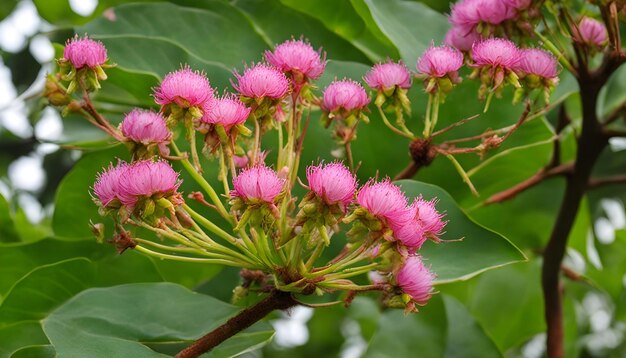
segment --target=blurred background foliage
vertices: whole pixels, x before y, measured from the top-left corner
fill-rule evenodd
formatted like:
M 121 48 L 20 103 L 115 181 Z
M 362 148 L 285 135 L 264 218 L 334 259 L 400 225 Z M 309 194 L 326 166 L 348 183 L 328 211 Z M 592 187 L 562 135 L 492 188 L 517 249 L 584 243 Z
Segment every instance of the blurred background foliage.
M 231 70 L 261 59 L 263 51 L 291 37 L 305 36 L 315 47 L 323 47 L 331 61 L 318 85 L 322 89 L 337 76 L 359 80 L 373 63 L 389 58 L 403 60 L 412 70 L 419 55 L 432 43 L 440 44 L 448 27 L 445 17 L 450 2 L 442 0 L 407 1 L 399 0 L 180 0 L 167 2 L 104 0 L 3 0 L 0 4 L 0 234 L 0 357 L 47 357 L 69 345 L 99 343 L 118 353 L 149 354 L 133 341 L 151 341 L 170 336 L 188 340 L 208 330 L 201 322 L 226 318 L 235 308 L 217 300 L 228 302 L 239 277 L 234 269 L 159 261 L 131 252 L 118 256 L 111 245 L 96 244 L 89 231 L 89 220 L 100 220 L 88 194 L 97 171 L 116 157 L 124 158 L 126 152 L 78 117 L 62 118 L 40 98 L 44 77 L 65 40 L 75 34 L 87 33 L 106 44 L 111 59 L 118 64 L 95 99 L 97 106 L 110 118 L 119 120 L 132 106 L 154 107 L 150 92 L 164 74 L 185 63 L 205 71 L 219 92 L 230 87 Z M 459 158 L 481 195 L 474 198 L 449 161 L 440 158 L 417 175 L 418 180 L 437 185 L 447 191 L 476 222 L 506 237 L 523 252 L 529 261 L 510 265 L 464 280 L 437 286 L 440 293 L 418 314 L 404 317 L 401 311 L 381 311 L 374 298 L 360 297 L 348 308 L 294 309 L 290 316 L 275 314 L 268 324 L 257 325 L 210 356 L 318 357 L 323 356 L 359 357 L 492 357 L 542 357 L 545 338 L 540 283 L 541 250 L 547 241 L 562 194 L 562 179 L 549 180 L 509 201 L 491 206 L 480 205 L 484 199 L 534 174 L 551 159 L 556 110 L 525 125 L 498 150 L 481 159 L 472 155 Z M 588 195 L 580 211 L 571 238 L 565 265 L 577 275 L 564 283 L 567 356 L 626 356 L 626 222 L 623 203 L 626 191 L 608 187 Z M 409 163 L 408 142 L 388 131 L 374 112 L 370 124 L 359 128 L 359 137 L 352 147 L 357 161 L 362 161 L 359 177 L 394 176 Z M 489 113 L 448 134 L 447 138 L 462 137 L 515 123 L 523 107 L 511 105 L 511 92 L 492 104 Z M 477 84 L 466 80 L 448 98 L 440 113 L 441 127 L 482 111 L 482 104 L 476 98 Z M 117 317 L 127 325 L 116 326 L 120 340 L 111 345 L 111 336 L 71 334 L 58 328 L 71 320 L 92 317 L 87 311 L 97 305 L 105 317 Z M 303 163 L 332 158 L 333 143 L 328 132 L 314 122 L 307 136 Z M 565 72 L 551 102 L 565 104 L 571 118 L 577 120 L 578 93 L 574 83 Z M 601 110 L 607 112 L 626 99 L 626 70 L 620 70 L 604 93 Z M 625 144 L 615 141 L 608 150 L 618 152 L 598 164 L 597 173 L 616 174 L 626 165 Z M 418 83 L 409 91 L 414 113 L 409 126 L 418 131 L 427 99 Z M 180 309 L 151 326 L 150 314 L 176 296 Z M 565 133 L 563 162 L 574 155 L 573 133 Z M 182 342 L 150 345 L 155 352 L 172 353 Z M 82 292 L 88 288 L 112 286 L 142 282 L 143 292 L 126 285 L 107 290 Z M 200 297 L 165 280 L 214 297 Z

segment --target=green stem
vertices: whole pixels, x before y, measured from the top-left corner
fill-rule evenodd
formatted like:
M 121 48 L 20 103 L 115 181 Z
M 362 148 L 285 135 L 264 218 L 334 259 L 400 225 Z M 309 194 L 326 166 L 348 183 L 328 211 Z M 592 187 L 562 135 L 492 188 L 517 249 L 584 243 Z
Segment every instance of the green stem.
M 392 125 L 383 111 L 381 106 L 377 106 L 377 108 L 383 121 L 385 125 L 395 133 L 407 138 L 411 139 L 415 139 L 415 135 L 411 132 L 405 132 L 399 129 Z
M 237 245 L 239 244 L 236 238 L 225 231 L 212 222 L 195 211 L 186 204 L 183 204 L 182 207 L 194 220 L 207 229 L 220 237 L 233 244 Z
M 434 96 L 432 113 L 431 124 L 430 122 L 431 127 L 429 131 L 429 134 L 434 132 L 436 126 L 438 121 L 440 102 L 440 93 L 441 92 L 437 91 Z
M 469 177 L 461 165 L 452 154 L 447 154 L 446 156 L 453 164 L 455 168 L 462 178 L 465 183 L 467 184 L 471 191 L 475 196 L 479 196 L 479 194 L 472 183 Z
M 181 162 L 183 166 L 186 170 L 191 176 L 198 184 L 209 196 L 211 200 L 216 207 L 219 214 L 232 225 L 233 223 L 231 216 L 225 208 L 218 195 L 212 187 L 195 169 L 191 164 L 188 159 L 182 159 Z M 174 141 L 171 141 L 172 150 L 173 149 L 177 156 L 181 156 L 181 153 Z
M 429 138 L 430 136 L 431 120 L 431 114 L 433 102 L 433 97 L 434 97 L 432 93 L 429 93 L 425 116 L 425 121 L 423 134 L 424 138 Z
M 224 194 L 229 196 L 230 190 L 228 181 L 228 177 L 225 158 L 224 148 L 223 147 L 221 151 L 220 149 L 220 178 L 223 183 L 224 189 Z
M 221 259 L 201 258 L 186 257 L 167 254 L 161 253 L 151 250 L 137 244 L 134 249 L 145 254 L 159 258 L 164 259 L 184 262 L 203 263 L 215 264 L 219 264 L 236 267 L 242 267 L 251 268 L 247 265 L 243 266 L 241 262 L 235 262 L 228 260 Z

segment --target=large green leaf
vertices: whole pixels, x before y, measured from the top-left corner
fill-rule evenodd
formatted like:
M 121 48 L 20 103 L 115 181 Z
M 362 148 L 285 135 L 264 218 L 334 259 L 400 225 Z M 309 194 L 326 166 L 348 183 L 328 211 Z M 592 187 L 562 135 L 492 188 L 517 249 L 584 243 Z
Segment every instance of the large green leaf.
M 58 188 L 55 200 L 55 209 L 53 217 L 53 230 L 57 236 L 82 239 L 86 238 L 93 239 L 93 235 L 89 227 L 90 222 L 104 222 L 111 225 L 111 220 L 104 220 L 98 213 L 98 209 L 89 194 L 99 172 L 111 163 L 115 163 L 118 158 L 127 159 L 129 155 L 125 147 L 120 146 L 110 149 L 89 153 L 83 156 L 63 179 Z
M 444 295 L 441 297 L 434 297 L 425 307 L 421 308 L 419 313 L 404 317 L 402 312 L 398 310 L 391 310 L 384 313 L 379 322 L 378 330 L 372 339 L 365 357 L 372 358 L 397 357 L 408 357 L 417 355 L 427 357 L 498 357 L 502 356 L 495 345 L 462 304 L 452 297 Z
M 43 332 L 41 325 L 38 321 L 23 321 L 0 328 L 0 357 L 9 357 L 15 351 L 21 348 L 34 345 L 47 344 L 48 340 Z
M 319 20 L 329 29 L 338 35 L 347 40 L 362 51 L 373 61 L 381 61 L 388 57 L 394 58 L 398 58 L 398 51 L 394 46 L 382 33 L 379 35 L 380 30 L 374 26 L 370 27 L 359 15 L 355 10 L 353 3 L 350 1 L 337 1 L 333 0 L 313 1 L 287 0 L 281 0 L 282 4 L 307 14 Z
M 238 311 L 237 307 L 232 306 L 207 296 L 191 292 L 183 287 L 168 283 L 134 284 L 117 286 L 105 289 L 89 289 L 76 296 L 43 320 L 44 331 L 59 356 L 78 356 L 101 357 L 121 356 L 128 357 L 154 357 L 165 356 L 147 347 L 147 345 L 166 351 L 169 345 L 177 345 L 190 342 L 223 323 Z M 251 334 L 248 330 L 232 338 L 223 351 L 223 355 L 214 354 L 214 356 L 226 357 L 247 351 L 249 346 L 258 346 L 264 344 L 273 334 L 270 328 L 264 322 L 256 325 L 251 332 L 265 332 L 261 334 Z M 89 345 L 77 345 L 76 342 L 89 342 Z
M 409 66 L 413 66 L 421 55 L 432 42 L 438 43 L 442 41 L 449 26 L 445 16 L 431 9 L 422 3 L 398 0 L 364 0 L 369 8 L 373 19 L 381 30 L 399 50 L 401 57 Z
M 107 46 L 109 58 L 118 64 L 120 69 L 130 72 L 152 75 L 158 79 L 186 63 L 197 69 L 204 69 L 214 84 L 220 87 L 228 86 L 231 70 L 235 67 L 241 67 L 242 62 L 249 62 L 260 59 L 268 45 L 255 30 L 251 22 L 239 11 L 224 1 L 205 1 L 203 9 L 177 6 L 169 3 L 135 4 L 122 5 L 113 9 L 116 19 L 99 18 L 78 29 L 79 34 L 85 32 L 102 41 Z
M 19 236 L 16 230 L 11 209 L 7 200 L 0 194 L 0 242 L 6 242 L 19 241 Z
M 35 269 L 15 283 L 0 305 L 0 328 L 19 321 L 38 320 L 44 318 L 48 312 L 77 293 L 89 287 L 95 275 L 95 271 L 90 261 L 84 258 L 75 258 L 48 265 L 41 266 Z
M 426 243 L 420 252 L 437 275 L 437 282 L 444 283 L 459 280 L 466 280 L 486 270 L 525 260 L 524 255 L 504 237 L 477 224 L 468 217 L 458 206 L 452 197 L 442 189 L 436 186 L 411 180 L 403 180 L 397 182 L 410 198 L 422 197 L 427 200 L 438 198 L 437 209 L 446 214 L 445 218 L 448 222 L 442 240 L 463 240 L 454 242 L 435 244 L 431 242 Z

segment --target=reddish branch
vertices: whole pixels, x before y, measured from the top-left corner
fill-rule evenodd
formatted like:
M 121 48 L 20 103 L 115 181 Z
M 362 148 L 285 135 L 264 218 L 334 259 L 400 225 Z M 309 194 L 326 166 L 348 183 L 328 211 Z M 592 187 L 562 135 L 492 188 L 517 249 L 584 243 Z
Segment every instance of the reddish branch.
M 256 323 L 275 310 L 285 310 L 298 304 L 290 293 L 274 290 L 265 298 L 256 304 L 243 310 L 223 324 L 199 339 L 191 345 L 180 352 L 175 356 L 178 358 L 189 358 L 198 357 L 214 348 L 232 336 Z

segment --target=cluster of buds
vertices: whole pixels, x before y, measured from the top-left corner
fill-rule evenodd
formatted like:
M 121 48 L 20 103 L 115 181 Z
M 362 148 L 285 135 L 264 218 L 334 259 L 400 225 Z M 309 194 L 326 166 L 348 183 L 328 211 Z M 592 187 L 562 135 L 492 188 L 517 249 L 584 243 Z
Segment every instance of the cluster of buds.
M 336 137 L 346 144 L 355 139 L 355 129 L 358 121 L 366 121 L 370 97 L 360 83 L 347 79 L 334 81 L 325 90 L 321 99 L 315 98 L 313 81 L 323 73 L 326 63 L 325 55 L 303 40 L 289 40 L 264 54 L 268 63 L 255 63 L 240 74 L 235 71 L 232 85 L 237 92 L 217 96 L 206 75 L 187 66 L 165 75 L 152 94 L 160 112 L 136 108 L 127 113 L 119 127 L 114 127 L 92 106 L 88 94 L 84 100 L 90 120 L 129 148 L 132 160 L 110 165 L 99 173 L 92 188 L 93 198 L 102 215 L 111 217 L 116 225 L 112 241 L 120 252 L 131 249 L 164 259 L 223 264 L 261 273 L 264 287 L 271 283 L 275 289 L 304 294 L 347 291 L 347 301 L 360 291 L 381 290 L 385 305 L 413 311 L 427 302 L 433 292 L 434 276 L 417 252 L 428 238 L 438 243 L 445 223 L 435 207 L 436 201 L 417 198 L 411 203 L 400 188 L 388 180 L 377 182 L 371 179 L 359 188 L 355 174 L 340 161 L 309 166 L 306 170 L 306 183 L 299 182 L 308 191 L 301 200 L 293 196 L 293 187 L 299 181 L 298 170 L 306 125 L 301 118 L 308 106 L 320 105 L 326 126 L 334 125 Z M 411 76 L 404 64 L 389 61 L 375 66 L 364 81 L 377 91 L 377 105 L 401 113 L 411 113 L 406 92 L 411 85 Z M 83 87 L 82 79 L 105 80 L 101 73 L 106 61 L 106 48 L 88 38 L 69 42 L 63 59 L 79 70 L 70 80 Z M 263 134 L 273 130 L 279 131 L 278 159 L 270 165 L 265 164 L 268 151 L 261 148 Z M 170 165 L 177 160 L 204 192 L 190 192 L 186 199 L 180 191 L 180 175 Z M 223 182 L 225 203 L 203 174 L 203 161 L 219 158 L 219 171 L 207 170 Z M 350 228 L 344 250 L 330 260 L 323 255 L 336 234 L 342 231 L 347 224 Z M 198 204 L 215 211 L 232 227 L 223 229 L 193 207 Z M 183 130 L 192 158 L 179 150 L 175 140 Z M 368 273 L 377 278 L 367 285 L 356 284 L 349 278 Z M 135 234 L 138 229 L 152 231 L 160 240 L 152 240 Z M 204 136 L 202 156 L 196 149 L 196 132 Z M 93 229 L 101 239 L 105 232 L 103 224 L 93 224 Z M 84 89 L 86 94 L 100 88 L 94 81 Z M 248 283 L 236 290 L 238 298 L 250 287 Z M 68 106 L 72 101 L 52 101 L 57 95 L 50 97 L 53 104 Z M 452 69 L 440 75 L 454 78 Z

